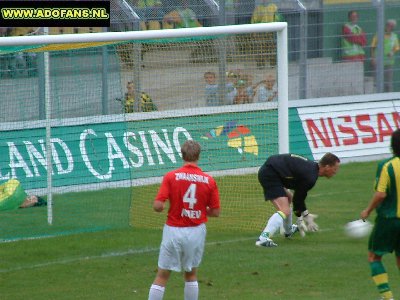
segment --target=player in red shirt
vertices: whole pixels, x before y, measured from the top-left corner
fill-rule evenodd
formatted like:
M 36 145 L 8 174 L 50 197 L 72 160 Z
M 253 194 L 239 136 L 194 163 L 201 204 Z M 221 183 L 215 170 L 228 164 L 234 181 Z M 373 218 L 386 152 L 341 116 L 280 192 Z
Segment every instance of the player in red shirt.
M 197 165 L 201 149 L 200 144 L 192 140 L 188 140 L 181 147 L 182 158 L 185 163 L 182 167 L 167 173 L 164 177 L 161 186 L 153 204 L 154 211 L 159 212 L 164 211 L 166 200 L 170 202 L 167 220 L 164 227 L 158 262 L 158 272 L 149 292 L 149 300 L 159 300 L 163 299 L 165 288 L 172 271 L 180 272 L 184 271 L 185 284 L 184 295 L 184 300 L 198 300 L 198 294 L 197 269 L 200 264 L 203 255 L 205 243 L 207 217 L 218 217 L 220 213 L 220 202 L 218 189 L 215 180 L 209 175 L 203 172 Z

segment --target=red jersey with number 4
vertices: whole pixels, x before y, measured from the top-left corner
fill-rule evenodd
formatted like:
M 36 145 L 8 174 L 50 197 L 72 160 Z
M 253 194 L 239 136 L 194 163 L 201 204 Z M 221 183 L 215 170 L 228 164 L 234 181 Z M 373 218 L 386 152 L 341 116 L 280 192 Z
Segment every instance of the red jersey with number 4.
M 207 218 L 206 211 L 207 207 L 214 208 L 220 208 L 219 192 L 215 181 L 211 176 L 203 172 L 197 165 L 191 164 L 185 164 L 183 167 L 167 173 L 164 177 L 158 193 L 155 200 L 164 201 L 169 200 L 170 204 L 166 224 L 170 226 L 179 227 L 187 227 L 196 226 L 201 224 L 207 222 Z

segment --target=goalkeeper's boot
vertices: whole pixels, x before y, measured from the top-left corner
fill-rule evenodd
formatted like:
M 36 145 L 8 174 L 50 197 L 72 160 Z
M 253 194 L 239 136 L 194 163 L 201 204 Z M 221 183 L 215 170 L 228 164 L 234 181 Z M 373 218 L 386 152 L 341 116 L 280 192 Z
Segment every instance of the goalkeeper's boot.
M 263 247 L 276 247 L 278 246 L 272 239 L 268 238 L 264 238 L 262 239 L 258 239 L 255 244 L 256 246 Z
M 284 233 L 284 235 L 286 238 L 290 238 L 297 232 L 299 232 L 299 228 L 296 224 L 292 224 L 291 228 L 289 233 Z

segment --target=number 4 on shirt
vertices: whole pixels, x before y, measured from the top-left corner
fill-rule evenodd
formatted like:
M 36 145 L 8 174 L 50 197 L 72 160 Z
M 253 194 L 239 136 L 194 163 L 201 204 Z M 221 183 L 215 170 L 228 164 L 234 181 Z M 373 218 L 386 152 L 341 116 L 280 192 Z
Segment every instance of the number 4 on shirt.
M 184 203 L 188 203 L 189 207 L 189 209 L 194 209 L 195 204 L 197 203 L 196 192 L 196 184 L 192 183 L 188 188 L 183 197 L 183 201 Z

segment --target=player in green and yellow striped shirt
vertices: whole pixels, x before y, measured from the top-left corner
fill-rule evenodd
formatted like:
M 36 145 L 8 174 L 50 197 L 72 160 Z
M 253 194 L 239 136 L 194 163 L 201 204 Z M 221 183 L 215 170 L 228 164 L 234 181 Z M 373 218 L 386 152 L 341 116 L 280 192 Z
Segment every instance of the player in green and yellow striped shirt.
M 393 153 L 393 157 L 384 161 L 380 162 L 377 169 L 375 185 L 375 192 L 372 199 L 366 209 L 363 210 L 360 215 L 362 219 L 366 219 L 375 208 L 377 214 L 374 227 L 369 239 L 368 248 L 368 258 L 370 265 L 372 278 L 377 287 L 382 299 L 393 299 L 393 294 L 389 286 L 388 275 L 382 262 L 382 256 L 385 254 L 395 252 L 397 265 L 400 271 L 400 128 L 392 133 L 391 142 L 391 146 Z

